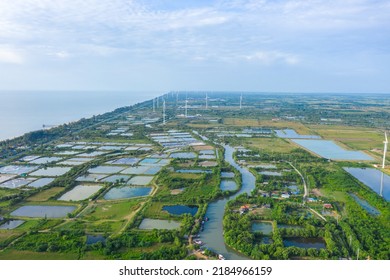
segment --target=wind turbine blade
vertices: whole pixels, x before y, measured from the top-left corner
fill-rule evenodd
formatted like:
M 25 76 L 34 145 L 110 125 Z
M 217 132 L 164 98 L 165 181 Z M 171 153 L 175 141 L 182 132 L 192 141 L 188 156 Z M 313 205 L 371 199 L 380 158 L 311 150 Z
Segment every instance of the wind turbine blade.
M 385 131 L 385 142 L 388 143 L 387 133 Z

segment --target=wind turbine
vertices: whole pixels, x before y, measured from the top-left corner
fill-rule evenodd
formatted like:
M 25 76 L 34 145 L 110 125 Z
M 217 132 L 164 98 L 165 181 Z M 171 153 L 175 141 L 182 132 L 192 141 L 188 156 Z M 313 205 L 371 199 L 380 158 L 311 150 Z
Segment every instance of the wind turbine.
M 385 141 L 383 142 L 384 144 L 384 151 L 382 165 L 382 169 L 386 168 L 385 167 L 386 155 L 387 151 L 387 147 L 388 141 L 387 134 L 385 131 Z
M 385 131 L 385 141 L 383 142 L 384 144 L 384 151 L 382 165 L 382 169 L 386 168 L 385 167 L 386 156 L 387 150 L 388 139 L 387 138 L 387 134 Z M 384 178 L 384 173 L 382 170 L 381 178 L 380 195 L 381 196 L 383 197 Z
M 242 94 L 241 92 L 240 99 L 240 110 L 242 107 Z
M 205 97 L 206 103 L 206 109 L 208 109 L 208 95 L 206 91 L 206 99 Z

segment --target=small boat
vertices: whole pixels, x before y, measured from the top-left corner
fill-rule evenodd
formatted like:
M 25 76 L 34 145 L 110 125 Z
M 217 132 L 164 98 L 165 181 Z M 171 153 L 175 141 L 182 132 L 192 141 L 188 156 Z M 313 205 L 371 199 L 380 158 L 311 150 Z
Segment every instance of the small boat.
M 221 260 L 225 260 L 225 258 L 222 254 L 218 254 L 218 259 Z

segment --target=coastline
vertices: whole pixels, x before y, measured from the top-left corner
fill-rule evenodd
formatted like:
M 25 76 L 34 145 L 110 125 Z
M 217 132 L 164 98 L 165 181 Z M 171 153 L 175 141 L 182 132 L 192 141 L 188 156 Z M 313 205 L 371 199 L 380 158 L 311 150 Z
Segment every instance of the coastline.
M 91 118 L 96 115 L 102 115 L 120 108 L 134 105 L 151 99 L 162 94 L 157 92 L 97 91 L 0 91 L 0 97 L 2 101 L 0 105 L 0 142 L 14 139 L 35 131 L 46 130 L 66 124 L 70 124 L 85 118 L 86 119 Z

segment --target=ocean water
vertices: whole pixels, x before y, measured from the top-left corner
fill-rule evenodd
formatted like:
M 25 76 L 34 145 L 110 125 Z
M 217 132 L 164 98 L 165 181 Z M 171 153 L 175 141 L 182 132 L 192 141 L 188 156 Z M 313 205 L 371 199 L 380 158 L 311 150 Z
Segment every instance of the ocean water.
M 117 108 L 131 105 L 151 99 L 162 94 L 159 92 L 137 92 L 95 91 L 0 91 L 0 141 L 20 136 L 27 132 L 42 129 L 43 124 L 48 125 L 58 125 L 89 117 L 111 111 Z

